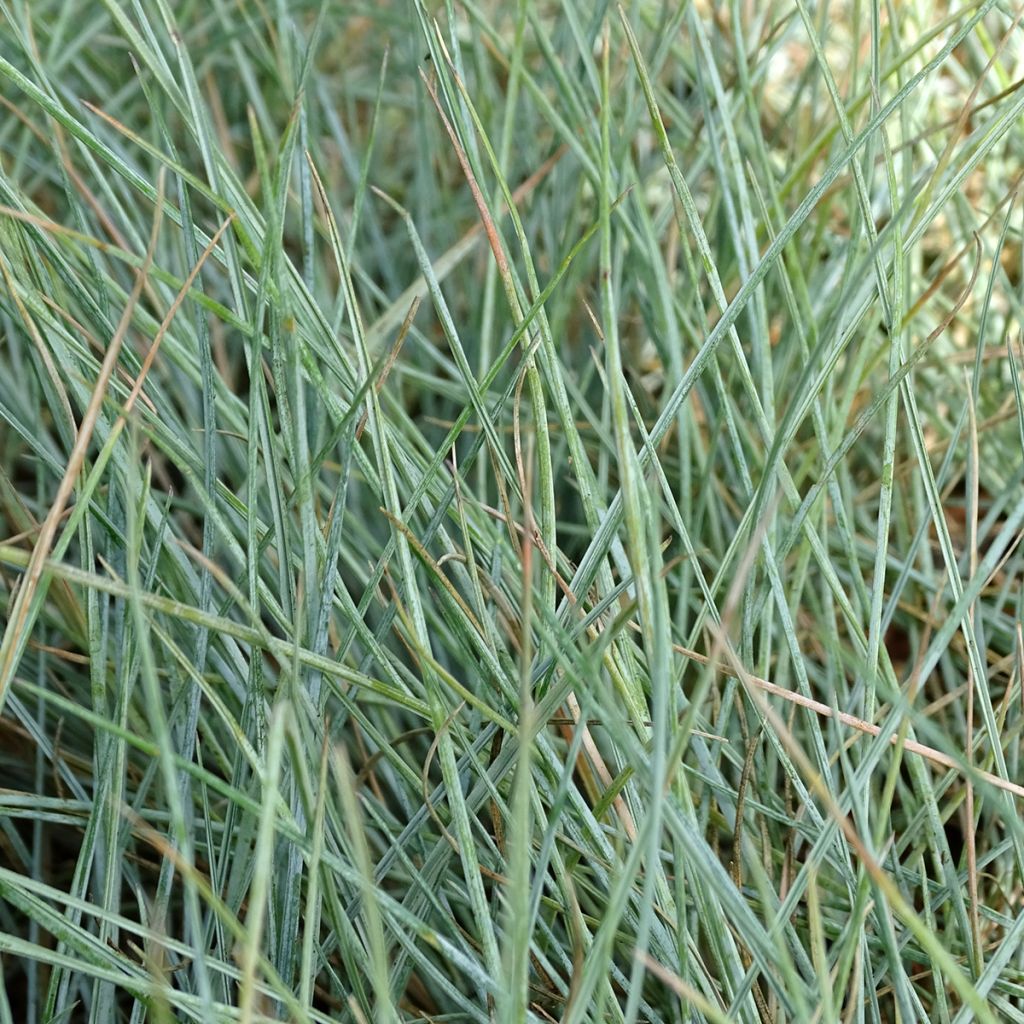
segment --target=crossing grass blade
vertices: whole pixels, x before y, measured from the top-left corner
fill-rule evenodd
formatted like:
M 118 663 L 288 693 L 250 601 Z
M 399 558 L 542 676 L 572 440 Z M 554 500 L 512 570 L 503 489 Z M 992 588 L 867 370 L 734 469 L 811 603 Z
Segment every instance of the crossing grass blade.
M 117 2 L 0 2 L 0 963 L 0 1022 L 440 1021 L 618 1024 L 1024 1020 L 1021 791 L 1024 672 L 1024 393 L 1020 385 L 1024 252 L 1020 191 L 1021 17 L 1013 5 L 971 0 L 961 4 L 523 1 L 410 4 Z

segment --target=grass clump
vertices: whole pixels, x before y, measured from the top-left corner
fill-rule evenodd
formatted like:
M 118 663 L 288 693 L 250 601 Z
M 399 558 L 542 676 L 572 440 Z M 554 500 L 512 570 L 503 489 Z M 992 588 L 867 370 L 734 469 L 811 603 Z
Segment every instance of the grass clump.
M 0 1021 L 566 1022 L 948 1022 L 1024 1020 L 1021 551 L 1024 409 L 1021 390 L 1020 19 L 1012 4 L 851 3 L 380 3 L 0 2 L 0 591 L 6 614 L 0 650 Z

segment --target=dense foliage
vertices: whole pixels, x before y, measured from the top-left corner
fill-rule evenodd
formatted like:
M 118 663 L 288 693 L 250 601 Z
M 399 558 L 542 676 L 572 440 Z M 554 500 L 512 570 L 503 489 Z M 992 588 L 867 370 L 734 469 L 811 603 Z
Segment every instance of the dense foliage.
M 1024 1022 L 1021 527 L 1024 522 L 1024 404 L 1021 389 L 1023 32 L 1018 4 L 859 1 L 447 0 L 0 0 L 0 748 L 0 1022 L 489 1022 Z

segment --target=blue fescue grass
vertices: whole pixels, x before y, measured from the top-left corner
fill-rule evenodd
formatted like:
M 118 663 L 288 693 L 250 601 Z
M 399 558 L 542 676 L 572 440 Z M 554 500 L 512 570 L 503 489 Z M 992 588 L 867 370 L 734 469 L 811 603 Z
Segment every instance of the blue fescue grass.
M 1024 524 L 1024 406 L 1019 374 L 1024 264 L 1020 206 L 1021 16 L 1011 4 L 836 3 L 395 3 L 0 2 L 0 589 L 6 611 L 0 643 L 0 1022 L 522 1022 L 1024 1022 L 1021 529 Z

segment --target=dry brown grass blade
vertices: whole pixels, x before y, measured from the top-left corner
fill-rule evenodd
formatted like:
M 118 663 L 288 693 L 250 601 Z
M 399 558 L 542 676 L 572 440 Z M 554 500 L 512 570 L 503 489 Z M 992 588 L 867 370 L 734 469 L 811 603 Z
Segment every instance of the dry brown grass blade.
M 164 204 L 164 174 L 160 172 L 151 233 L 143 263 L 137 272 L 134 285 L 101 365 L 99 373 L 80 425 L 65 471 L 50 509 L 40 529 L 26 572 L 11 608 L 0 648 L 0 711 L 2 709 L 26 639 L 25 632 L 34 598 L 39 588 L 60 520 L 73 492 L 84 462 L 101 409 L 138 301 L 142 293 L 154 255 L 162 221 Z
M 811 711 L 825 718 L 835 718 L 848 727 L 867 734 L 877 736 L 883 731 L 879 726 L 844 712 L 839 712 L 837 716 L 830 706 L 779 686 L 769 681 L 721 664 L 717 668 L 725 674 L 740 679 L 759 690 Z M 910 739 L 903 741 L 903 748 L 939 766 L 965 775 L 964 767 L 952 757 L 934 748 Z M 989 772 L 974 768 L 972 773 L 975 778 L 1024 799 L 1024 786 L 1003 779 Z M 673 648 L 679 653 L 703 665 L 708 664 L 710 659 L 704 655 L 674 643 Z M 895 733 L 889 740 L 895 745 L 899 737 Z
M 428 293 L 428 286 L 422 274 L 397 297 L 386 312 L 366 329 L 367 348 L 373 353 L 401 322 L 405 311 L 413 301 L 422 300 Z M 477 221 L 466 233 L 433 263 L 435 279 L 440 283 L 462 262 L 477 245 L 484 232 L 483 222 Z M 535 171 L 520 183 L 512 193 L 513 202 L 518 205 L 539 186 L 569 149 L 564 143 Z

